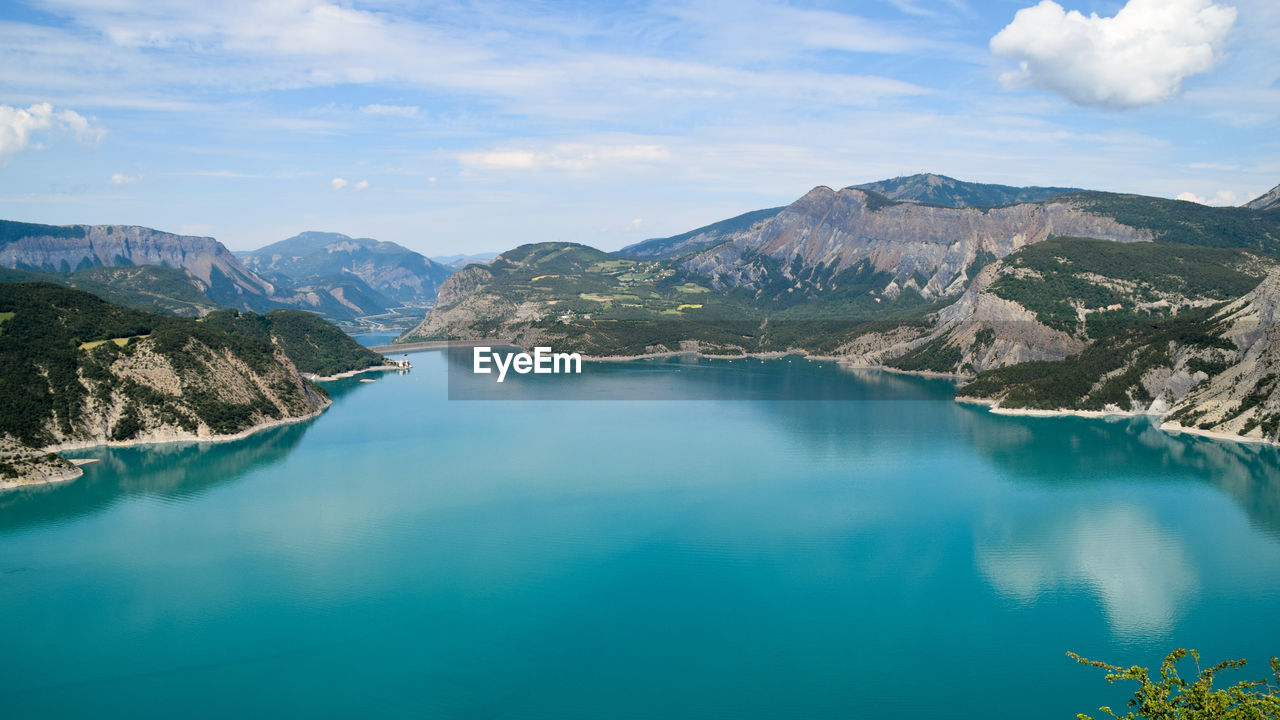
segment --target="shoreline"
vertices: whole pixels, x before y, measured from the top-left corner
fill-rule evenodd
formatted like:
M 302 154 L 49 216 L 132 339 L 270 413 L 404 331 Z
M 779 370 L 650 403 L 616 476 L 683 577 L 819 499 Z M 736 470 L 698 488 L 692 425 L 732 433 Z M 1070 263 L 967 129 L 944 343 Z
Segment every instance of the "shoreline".
M 356 376 L 362 373 L 398 370 L 404 369 L 395 365 L 378 365 L 356 370 L 347 371 L 333 375 L 321 376 L 307 373 L 302 376 L 313 382 L 329 382 Z
M 11 480 L 13 479 L 0 480 L 0 493 L 12 490 L 37 487 L 46 487 L 74 481 L 82 477 L 84 472 L 79 463 L 75 463 L 67 458 L 62 458 L 73 463 L 74 467 L 66 472 L 52 476 L 47 476 L 39 480 L 31 481 Z
M 1170 421 L 1161 423 L 1158 429 L 1171 434 L 1180 434 L 1185 433 L 1211 439 L 1237 442 L 1242 443 L 1280 447 L 1280 442 L 1274 441 L 1259 437 L 1244 436 L 1235 434 L 1184 426 L 1178 423 Z
M 1183 426 L 1179 423 L 1163 421 L 1164 414 L 1117 410 L 1098 410 L 1003 408 L 992 399 L 958 395 L 953 398 L 954 403 L 984 407 L 992 414 L 1013 417 L 1048 418 L 1057 417 L 1076 417 L 1091 419 L 1147 417 L 1158 420 L 1157 429 L 1172 435 L 1187 434 L 1214 440 L 1280 447 L 1280 443 L 1263 438 Z M 329 399 L 322 407 L 305 415 L 266 421 L 232 434 L 200 435 L 172 429 L 162 435 L 121 441 L 91 440 L 55 444 L 39 448 L 39 452 L 58 453 L 104 447 L 129 447 L 178 443 L 217 443 L 241 440 L 268 429 L 315 419 L 333 405 Z M 840 357 L 811 355 L 803 351 L 773 351 L 730 356 L 705 354 L 697 351 L 669 351 L 625 356 L 582 356 L 585 362 L 619 362 L 689 356 L 714 360 L 756 359 L 773 360 L 789 357 L 799 357 L 807 361 L 832 362 L 850 369 L 871 370 L 903 375 L 954 380 L 964 380 L 967 376 L 933 371 L 911 371 L 879 365 L 856 364 Z M 75 466 L 70 473 L 33 482 L 0 481 L 0 491 L 68 482 L 84 476 L 81 466 L 97 461 L 91 458 L 64 458 Z M 329 376 L 307 376 L 311 381 L 324 382 L 347 378 L 366 373 L 400 369 L 393 365 L 379 365 Z M 493 341 L 465 341 L 465 343 L 433 342 L 431 347 L 405 348 L 409 352 L 420 352 L 447 348 L 453 345 L 474 346 Z
M 1280 447 L 1280 443 L 1263 438 L 1184 426 L 1176 422 L 1164 420 L 1168 413 L 1155 413 L 1115 410 L 1032 409 L 1028 408 L 1002 408 L 997 406 L 995 401 L 985 398 L 956 396 L 956 403 L 986 407 L 991 414 L 1015 417 L 1050 418 L 1057 417 L 1078 417 L 1088 419 L 1129 418 L 1146 417 L 1158 422 L 1155 426 L 1158 430 L 1172 435 L 1187 434 L 1215 440 L 1240 443 Z
M 1191 428 L 1163 421 L 1164 414 L 1116 410 L 1093 410 L 1006 408 L 998 407 L 995 401 L 984 398 L 957 396 L 952 399 L 956 403 L 983 406 L 992 414 L 1014 417 L 1048 418 L 1055 417 L 1077 417 L 1091 419 L 1147 417 L 1161 420 L 1158 429 L 1169 434 L 1186 433 L 1216 440 L 1255 444 L 1262 444 L 1280 447 L 1280 442 L 1216 431 Z M 955 381 L 973 379 L 971 375 L 922 370 L 905 370 L 882 365 L 860 364 L 840 356 L 812 355 L 803 350 L 773 351 L 735 355 L 710 355 L 694 350 L 686 350 L 630 355 L 582 356 L 584 362 L 603 362 L 607 363 L 686 356 L 715 360 L 756 359 L 767 360 L 788 357 L 799 357 L 808 361 L 833 362 L 848 369 L 873 370 L 894 374 Z M 454 345 L 466 347 L 488 344 L 499 345 L 512 343 L 500 340 L 483 340 L 479 341 L 439 341 L 417 344 L 425 346 L 409 352 L 444 349 Z
M 1006 408 L 998 406 L 994 400 L 964 396 L 958 396 L 954 399 L 957 403 L 982 406 L 987 407 L 989 412 L 999 415 L 1025 417 L 1078 417 L 1094 419 L 1112 417 L 1149 417 L 1160 418 L 1162 414 L 1116 410 L 1086 410 L 1064 409 L 1016 408 Z
M 159 445 L 177 443 L 217 443 L 241 440 L 261 431 L 276 427 L 312 420 L 319 416 L 332 405 L 332 400 L 328 400 L 322 407 L 310 413 L 300 416 L 271 420 L 260 423 L 233 434 L 198 435 L 184 431 L 172 431 L 164 437 L 153 436 L 122 441 L 102 440 L 79 441 L 46 446 L 39 449 L 43 452 L 58 453 L 102 447 L 130 447 L 146 445 Z M 73 462 L 73 459 L 63 458 Z

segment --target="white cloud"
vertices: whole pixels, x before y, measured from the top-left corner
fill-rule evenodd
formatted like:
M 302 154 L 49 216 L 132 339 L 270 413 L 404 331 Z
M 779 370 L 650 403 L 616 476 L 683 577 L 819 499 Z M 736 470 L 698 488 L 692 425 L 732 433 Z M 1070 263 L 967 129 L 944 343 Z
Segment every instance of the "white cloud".
M 42 146 L 33 138 L 38 132 L 49 130 L 61 130 L 71 133 L 77 141 L 87 144 L 97 144 L 106 136 L 106 130 L 94 124 L 92 120 L 70 110 L 55 112 L 51 103 L 38 103 L 25 109 L 0 104 L 0 165 L 6 164 L 11 157 L 29 148 Z
M 579 143 L 563 143 L 541 150 L 504 149 L 463 153 L 458 156 L 463 167 L 469 169 L 502 170 L 533 170 L 548 169 L 572 172 L 584 172 L 606 167 L 645 166 L 667 163 L 671 160 L 671 153 L 663 145 L 645 144 L 604 145 Z
M 1221 206 L 1234 206 L 1238 205 L 1242 202 L 1237 194 L 1229 190 L 1219 190 L 1211 197 L 1203 197 L 1189 191 L 1182 192 L 1175 197 L 1176 200 L 1192 202 L 1204 205 Z
M 364 114 L 379 116 L 404 117 L 407 118 L 415 117 L 419 114 L 420 110 L 418 106 L 405 106 L 393 105 L 374 104 L 361 107 L 360 112 Z
M 142 179 L 143 175 L 131 176 L 117 172 L 110 177 L 110 183 L 116 185 L 123 185 L 132 184 L 138 182 Z
M 995 54 L 1019 60 L 1019 69 L 1002 75 L 1001 80 L 1007 86 L 1028 85 L 1055 92 L 1080 105 L 1113 108 L 1130 108 L 1164 101 L 1180 92 L 1183 79 L 1212 69 L 1223 59 L 1226 40 L 1236 18 L 1236 9 L 1206 0 L 1131 0 L 1113 17 L 1086 16 L 1075 10 L 1068 12 L 1053 0 L 1043 0 L 1038 5 L 1017 11 L 1013 21 L 990 40 L 990 48 Z
M 340 191 L 349 186 L 356 191 L 362 191 L 369 188 L 370 184 L 367 180 L 363 180 L 353 183 L 342 177 L 335 177 L 330 182 L 332 189 Z
M 1168 533 L 1145 511 L 1127 506 L 1111 506 L 1076 512 L 1039 523 L 1002 521 L 988 529 L 990 540 L 979 543 L 976 554 L 979 568 L 1001 595 L 1025 604 L 1035 604 L 1043 595 L 1061 590 L 1089 589 L 1099 600 L 1114 633 L 1123 637 L 1166 636 L 1193 602 L 1201 586 L 1197 570 L 1179 536 Z

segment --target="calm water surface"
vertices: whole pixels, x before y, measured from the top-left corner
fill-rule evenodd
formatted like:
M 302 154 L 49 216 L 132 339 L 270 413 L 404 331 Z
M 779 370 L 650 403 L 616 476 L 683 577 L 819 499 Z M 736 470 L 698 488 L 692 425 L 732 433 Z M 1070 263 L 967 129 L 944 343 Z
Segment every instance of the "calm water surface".
M 471 718 L 1070 718 L 1127 695 L 1065 657 L 1067 649 L 1118 663 L 1155 664 L 1171 647 L 1196 646 L 1210 659 L 1249 658 L 1249 678 L 1264 676 L 1266 658 L 1280 653 L 1280 463 L 1274 450 L 1167 435 L 1140 421 L 1005 418 L 953 403 L 948 383 L 798 362 L 652 361 L 612 366 L 558 383 L 607 384 L 640 398 L 685 394 L 702 400 L 541 401 L 556 385 L 514 380 L 507 401 L 449 401 L 443 353 L 421 353 L 409 374 L 329 384 L 336 404 L 313 422 L 274 429 L 235 443 L 90 450 L 78 454 L 99 459 L 73 484 L 0 494 L 0 703 L 6 717 L 291 715 Z M 775 399 L 812 396 L 816 386 L 829 401 Z

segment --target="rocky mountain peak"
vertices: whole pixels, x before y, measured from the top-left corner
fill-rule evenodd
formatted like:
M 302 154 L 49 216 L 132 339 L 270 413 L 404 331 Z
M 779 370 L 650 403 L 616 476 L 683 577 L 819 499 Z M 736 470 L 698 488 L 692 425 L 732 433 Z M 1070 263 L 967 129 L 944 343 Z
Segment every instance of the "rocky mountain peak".
M 1280 210 L 1280 184 L 1261 196 L 1244 204 L 1243 207 L 1258 210 Z

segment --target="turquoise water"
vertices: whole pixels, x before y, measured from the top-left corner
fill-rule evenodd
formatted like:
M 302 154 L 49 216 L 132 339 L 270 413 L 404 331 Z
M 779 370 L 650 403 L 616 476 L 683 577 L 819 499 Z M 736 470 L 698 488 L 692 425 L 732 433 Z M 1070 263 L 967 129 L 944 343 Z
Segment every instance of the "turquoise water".
M 376 346 L 390 344 L 401 333 L 397 331 L 368 331 L 352 334 L 352 336 L 359 344 L 366 346 Z
M 1166 435 L 1142 421 L 1007 418 L 955 404 L 947 382 L 786 362 L 654 361 L 611 366 L 556 382 L 628 387 L 632 398 L 684 393 L 702 400 L 449 401 L 443 354 L 420 353 L 412 373 L 328 384 L 336 404 L 314 422 L 273 429 L 235 443 L 90 450 L 77 455 L 101 459 L 73 484 L 0 494 L 0 704 L 6 717 L 303 715 L 468 718 L 1065 718 L 1124 700 L 1125 691 L 1064 657 L 1067 649 L 1118 663 L 1155 664 L 1173 646 L 1197 646 L 1209 659 L 1248 658 L 1250 678 L 1266 675 L 1265 660 L 1280 650 L 1280 461 L 1275 450 Z M 552 396 L 531 377 L 511 381 L 510 397 Z M 780 401 L 768 397 L 811 397 L 816 386 L 835 401 Z

